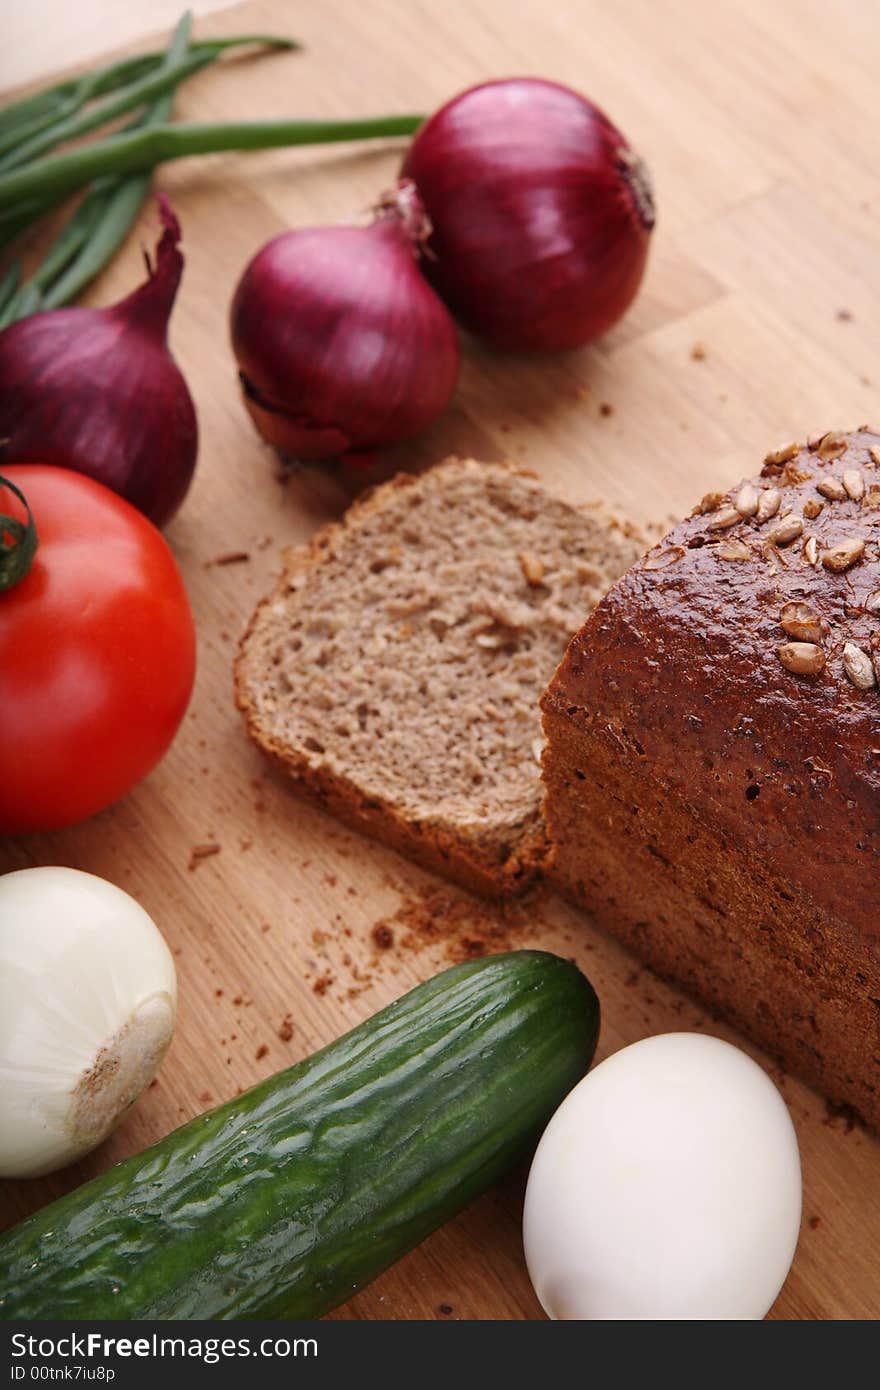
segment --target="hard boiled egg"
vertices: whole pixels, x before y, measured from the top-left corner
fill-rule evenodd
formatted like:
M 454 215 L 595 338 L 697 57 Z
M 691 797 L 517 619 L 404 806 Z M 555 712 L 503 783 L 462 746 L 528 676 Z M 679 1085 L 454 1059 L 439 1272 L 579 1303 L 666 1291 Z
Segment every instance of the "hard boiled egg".
M 532 1283 L 546 1312 L 554 1319 L 760 1319 L 768 1312 L 784 1282 L 796 1248 L 801 1214 L 801 1175 L 797 1141 L 787 1107 L 765 1072 L 742 1051 L 719 1039 L 695 1033 L 670 1033 L 639 1041 L 606 1059 L 572 1090 L 551 1119 L 532 1162 L 524 1210 L 525 1253 Z

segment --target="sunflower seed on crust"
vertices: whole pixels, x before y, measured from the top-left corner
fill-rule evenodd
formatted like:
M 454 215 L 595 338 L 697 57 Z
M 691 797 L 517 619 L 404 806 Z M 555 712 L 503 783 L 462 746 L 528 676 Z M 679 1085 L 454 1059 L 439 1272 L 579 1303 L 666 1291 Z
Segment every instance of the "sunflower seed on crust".
M 764 465 L 782 465 L 796 457 L 800 452 L 800 445 L 794 441 L 766 454 L 764 461 Z
M 873 688 L 877 682 L 874 668 L 871 659 L 867 653 L 855 643 L 848 642 L 844 645 L 843 654 L 843 664 L 846 674 L 853 685 L 860 689 L 865 690 Z
M 750 517 L 756 514 L 758 507 L 760 495 L 759 490 L 750 483 L 746 483 L 740 488 L 735 500 L 735 508 L 742 517 Z
M 705 494 L 697 506 L 692 513 L 692 515 L 701 515 L 710 513 L 715 511 L 723 505 L 726 500 L 726 495 L 720 492 L 714 491 Z
M 806 538 L 803 547 L 803 553 L 809 564 L 815 567 L 818 563 L 819 558 L 818 541 L 816 536 L 812 535 Z
M 642 568 L 646 570 L 659 570 L 664 569 L 680 560 L 686 552 L 684 547 L 678 545 L 657 551 L 651 551 L 644 561 Z
M 847 444 L 845 439 L 833 431 L 829 431 L 821 439 L 818 446 L 819 457 L 826 461 L 834 460 L 840 457 L 846 452 Z
M 865 601 L 865 607 L 868 612 L 873 613 L 880 614 L 880 588 L 870 593 Z
M 715 513 L 707 524 L 707 529 L 712 530 L 726 529 L 742 520 L 740 513 L 732 506 L 728 506 Z
M 767 541 L 776 546 L 784 546 L 789 544 L 800 536 L 803 532 L 804 526 L 802 517 L 795 515 L 788 515 L 774 525 L 766 534 Z
M 863 476 L 860 470 L 854 469 L 844 471 L 843 478 L 843 486 L 848 496 L 854 501 L 859 501 L 864 497 L 865 489 L 865 485 Z
M 880 467 L 880 449 L 873 446 L 868 448 L 868 453 L 873 463 L 876 467 Z
M 749 548 L 744 542 L 737 540 L 729 540 L 714 547 L 714 552 L 717 557 L 727 561 L 744 561 L 751 558 L 751 552 Z
M 843 482 L 839 478 L 834 475 L 830 475 L 822 480 L 817 485 L 817 491 L 824 497 L 829 500 L 845 500 L 847 495 Z
M 803 507 L 803 515 L 805 519 L 812 520 L 816 519 L 820 514 L 823 509 L 824 503 L 814 498 L 808 498 Z
M 793 641 L 781 645 L 777 650 L 778 657 L 783 666 L 793 674 L 813 676 L 820 674 L 824 668 L 826 660 L 822 647 L 812 643 Z
M 799 642 L 820 644 L 827 634 L 828 625 L 811 606 L 802 601 L 791 601 L 784 604 L 780 612 L 780 624 L 787 635 Z
M 822 563 L 825 568 L 833 572 L 842 572 L 847 570 L 861 559 L 865 549 L 866 542 L 864 537 L 853 537 L 832 545 L 823 552 Z
M 757 521 L 764 524 L 778 512 L 781 500 L 781 492 L 775 488 L 770 488 L 761 492 L 756 512 Z

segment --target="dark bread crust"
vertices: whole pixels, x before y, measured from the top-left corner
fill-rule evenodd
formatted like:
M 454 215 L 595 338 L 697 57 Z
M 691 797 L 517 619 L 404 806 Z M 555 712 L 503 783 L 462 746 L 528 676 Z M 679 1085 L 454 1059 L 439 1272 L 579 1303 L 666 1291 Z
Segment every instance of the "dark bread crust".
M 868 662 L 880 649 L 880 478 L 880 437 L 865 430 L 770 455 L 754 487 L 781 492 L 779 511 L 765 522 L 752 515 L 723 527 L 740 487 L 680 524 L 619 581 L 573 640 L 542 702 L 547 740 L 543 763 L 551 880 L 658 969 L 730 1018 L 836 1101 L 851 1105 L 880 1129 L 880 687 L 858 688 L 842 661 L 847 642 L 859 648 Z M 784 604 L 802 604 L 819 620 L 822 669 L 812 676 L 787 670 L 778 649 L 793 638 L 779 623 Z M 802 518 L 802 533 L 775 546 L 767 540 L 782 521 Z M 835 569 L 838 545 L 864 540 L 864 550 L 844 569 Z

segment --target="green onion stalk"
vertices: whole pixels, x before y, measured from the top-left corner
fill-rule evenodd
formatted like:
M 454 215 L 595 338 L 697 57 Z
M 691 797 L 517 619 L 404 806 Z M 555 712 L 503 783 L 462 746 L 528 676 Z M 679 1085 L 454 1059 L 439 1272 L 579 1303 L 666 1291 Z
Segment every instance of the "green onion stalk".
M 148 170 L 161 163 L 193 155 L 395 137 L 413 133 L 425 117 L 421 115 L 408 114 L 359 119 L 165 124 L 113 136 L 89 146 L 43 160 L 0 176 L 0 203 L 9 208 L 16 200 L 47 195 L 64 196 L 98 176 Z
M 13 262 L 0 276 L 0 328 L 28 314 L 69 304 L 113 257 L 136 219 L 150 188 L 152 172 L 158 164 L 192 155 L 411 135 L 423 119 L 419 114 L 330 121 L 300 120 L 172 124 L 171 103 L 180 84 L 232 48 L 257 45 L 273 49 L 295 49 L 300 45 L 285 36 L 254 34 L 190 43 L 191 15 L 183 15 L 166 51 L 124 60 L 59 84 L 0 110 L 0 248 L 9 244 L 72 194 L 87 191 L 33 274 L 25 281 L 19 262 Z M 123 130 L 61 154 L 49 152 L 135 110 L 137 114 Z

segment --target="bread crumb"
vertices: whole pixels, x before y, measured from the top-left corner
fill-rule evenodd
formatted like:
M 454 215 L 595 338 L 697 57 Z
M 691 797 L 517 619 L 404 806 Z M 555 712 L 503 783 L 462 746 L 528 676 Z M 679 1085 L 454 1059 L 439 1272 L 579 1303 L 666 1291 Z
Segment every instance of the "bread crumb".
M 209 1091 L 205 1090 L 200 1093 L 197 1098 L 199 1102 L 204 1105 L 210 1105 L 213 1101 L 213 1096 Z
M 842 1121 L 844 1134 L 848 1134 L 853 1131 L 859 1119 L 857 1112 L 853 1107 L 844 1103 L 836 1104 L 826 1099 L 826 1115 L 823 1123 L 828 1126 L 835 1126 L 838 1121 Z
M 334 982 L 334 978 L 331 973 L 326 973 L 315 980 L 312 986 L 313 992 L 318 995 L 323 996 Z
M 600 416 L 607 418 L 614 414 L 614 408 L 612 404 L 608 402 L 601 402 L 599 408 Z
M 494 952 L 509 950 L 528 937 L 534 925 L 534 905 L 540 889 L 511 901 L 494 904 L 448 889 L 428 887 L 407 891 L 401 883 L 396 888 L 403 900 L 395 912 L 375 923 L 370 932 L 376 945 L 386 932 L 398 946 L 406 950 L 416 950 L 435 942 L 442 944 L 444 955 L 452 962 L 460 962 Z
M 290 1014 L 286 1014 L 278 1030 L 278 1036 L 281 1041 L 286 1043 L 292 1040 L 294 1029 Z
M 461 946 L 467 959 L 473 959 L 478 958 L 488 953 L 486 944 L 482 939 L 478 938 L 463 937 L 461 941 Z
M 809 1218 L 808 1225 L 811 1230 L 817 1230 L 821 1224 L 821 1219 L 818 1215 L 814 1215 Z
M 697 342 L 692 345 L 690 356 L 693 361 L 704 361 L 707 357 L 707 352 L 705 347 L 701 342 Z
M 385 922 L 379 922 L 372 928 L 371 935 L 372 939 L 377 948 L 381 950 L 387 950 L 393 947 L 395 940 L 393 930 Z
M 246 551 L 232 551 L 220 555 L 211 560 L 206 562 L 206 568 L 213 566 L 223 566 L 247 562 L 250 562 L 250 553 Z
M 197 868 L 202 861 L 217 854 L 221 851 L 221 844 L 214 842 L 209 842 L 192 847 L 188 869 L 192 871 Z
M 261 1044 L 257 1049 L 255 1055 L 255 1060 L 260 1060 L 268 1054 L 269 1050 L 268 1046 L 265 1044 Z

